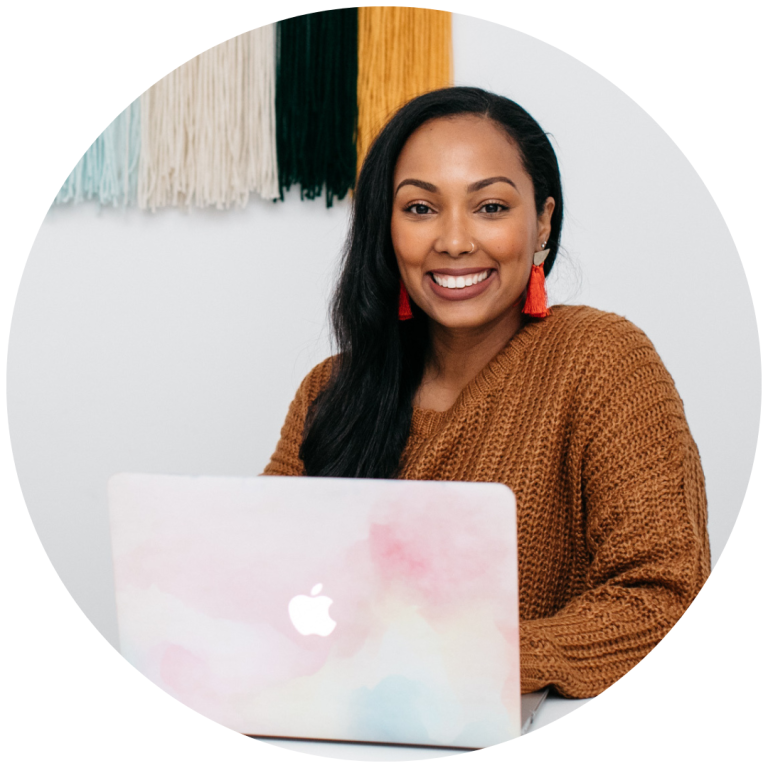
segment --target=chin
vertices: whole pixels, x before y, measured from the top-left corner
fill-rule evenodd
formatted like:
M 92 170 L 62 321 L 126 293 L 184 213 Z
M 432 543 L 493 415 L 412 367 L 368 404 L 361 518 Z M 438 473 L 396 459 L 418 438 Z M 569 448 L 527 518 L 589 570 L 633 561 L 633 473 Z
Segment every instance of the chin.
M 468 330 L 481 328 L 492 322 L 493 318 L 484 313 L 470 312 L 461 311 L 463 312 L 449 312 L 431 316 L 433 321 L 440 326 L 451 329 L 460 330 Z

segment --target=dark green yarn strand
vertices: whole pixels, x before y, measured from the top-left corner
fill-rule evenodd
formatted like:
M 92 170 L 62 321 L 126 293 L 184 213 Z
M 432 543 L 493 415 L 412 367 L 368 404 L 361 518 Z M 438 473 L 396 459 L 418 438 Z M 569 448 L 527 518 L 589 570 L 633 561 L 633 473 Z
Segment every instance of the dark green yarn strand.
M 356 177 L 357 79 L 357 48 L 358 10 L 353 8 L 314 13 L 278 22 L 276 60 L 276 131 L 280 196 L 294 184 L 300 185 L 302 199 L 314 199 L 325 192 L 326 206 L 331 207 L 334 198 L 343 199 L 354 186 Z

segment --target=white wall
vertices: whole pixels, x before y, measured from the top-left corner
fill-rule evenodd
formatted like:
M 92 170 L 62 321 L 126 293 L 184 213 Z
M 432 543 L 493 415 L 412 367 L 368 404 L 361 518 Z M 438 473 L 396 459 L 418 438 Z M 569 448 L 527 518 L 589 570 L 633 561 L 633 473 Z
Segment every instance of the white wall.
M 327 210 L 321 200 L 300 202 L 295 193 L 283 204 L 253 200 L 244 210 L 147 213 L 85 205 L 53 209 L 43 223 L 29 259 L 15 309 L 8 366 L 9 416 L 17 469 L 32 518 L 55 567 L 83 610 L 112 643 L 116 638 L 105 486 L 108 476 L 119 471 L 244 475 L 260 473 L 274 447 L 287 406 L 305 371 L 328 354 L 325 309 L 349 211 L 346 203 Z M 460 16 L 454 16 L 455 82 L 484 86 L 520 101 L 551 134 L 561 161 L 566 197 L 565 250 L 551 281 L 553 298 L 619 312 L 643 328 L 654 342 L 678 385 L 703 460 L 710 504 L 710 530 L 715 558 L 723 548 L 743 498 L 752 463 L 758 427 L 760 370 L 755 319 L 740 262 L 724 222 L 694 170 L 657 125 L 630 100 L 601 77 L 559 51 L 506 28 Z

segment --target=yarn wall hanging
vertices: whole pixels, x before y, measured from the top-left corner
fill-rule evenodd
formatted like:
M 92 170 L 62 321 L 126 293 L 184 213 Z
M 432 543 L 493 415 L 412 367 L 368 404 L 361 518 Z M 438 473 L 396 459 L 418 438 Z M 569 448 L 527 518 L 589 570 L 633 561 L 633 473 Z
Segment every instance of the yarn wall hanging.
M 452 83 L 451 14 L 418 8 L 372 7 L 319 12 L 282 21 L 242 34 L 197 56 L 152 86 L 101 134 L 77 164 L 54 200 L 56 204 L 98 200 L 101 205 L 133 204 L 154 211 L 165 206 L 213 206 L 219 209 L 246 205 L 252 193 L 268 200 L 284 199 L 284 192 L 296 183 L 304 200 L 324 195 L 328 206 L 353 190 L 358 171 L 370 143 L 390 116 L 411 97 Z
M 330 207 L 334 197 L 341 200 L 354 186 L 356 175 L 357 79 L 357 42 L 358 10 L 353 8 L 304 15 L 279 22 L 277 26 L 277 78 L 276 107 L 278 131 L 277 148 L 281 200 L 284 191 L 298 183 L 302 199 L 319 197 L 325 189 L 326 205 Z
M 278 196 L 275 121 L 275 26 L 269 25 L 231 39 L 194 58 L 168 75 L 142 95 L 142 143 L 138 187 L 138 207 L 153 209 L 169 205 L 227 208 L 233 204 L 245 205 L 251 191 L 269 200 Z
M 58 204 L 71 202 L 78 203 L 88 200 L 97 200 L 102 205 L 125 205 L 136 201 L 140 142 L 140 103 L 137 99 L 119 115 L 97 138 L 79 161 L 64 183 L 54 201 Z
M 368 7 L 359 9 L 358 60 L 358 170 L 361 165 L 370 144 L 393 113 L 409 100 L 428 91 L 452 85 L 452 57 L 451 13 L 417 8 L 395 7 Z

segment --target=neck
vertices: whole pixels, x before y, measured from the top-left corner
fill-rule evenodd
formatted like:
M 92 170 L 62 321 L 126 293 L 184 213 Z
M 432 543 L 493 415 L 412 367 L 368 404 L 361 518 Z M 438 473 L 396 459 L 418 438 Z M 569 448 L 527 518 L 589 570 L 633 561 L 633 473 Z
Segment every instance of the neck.
M 509 341 L 525 324 L 525 318 L 519 306 L 515 306 L 511 312 L 482 327 L 457 329 L 447 328 L 433 323 L 430 328 L 432 347 L 432 354 L 426 370 L 427 377 L 441 382 L 444 386 L 456 389 L 462 389 L 504 348 Z

